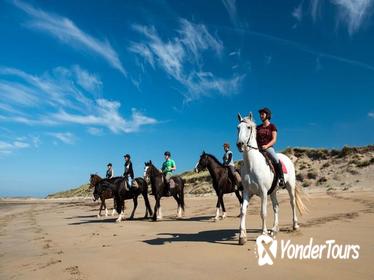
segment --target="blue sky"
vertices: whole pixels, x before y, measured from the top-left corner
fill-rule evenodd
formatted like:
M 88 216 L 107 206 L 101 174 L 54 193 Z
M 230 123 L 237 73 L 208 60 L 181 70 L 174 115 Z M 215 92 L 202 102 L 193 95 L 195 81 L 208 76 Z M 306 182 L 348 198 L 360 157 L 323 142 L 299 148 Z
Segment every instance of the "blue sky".
M 373 0 L 287 1 L 91 1 L 0 1 L 0 196 L 30 195 L 41 196 L 85 183 L 91 173 L 104 174 L 107 162 L 112 162 L 117 176 L 123 172 L 123 154 L 132 154 L 136 176 L 142 176 L 144 161 L 151 160 L 161 166 L 164 150 L 170 150 L 177 164 L 178 172 L 192 169 L 203 149 L 221 158 L 223 142 L 234 144 L 236 139 L 236 114 L 254 111 L 258 122 L 257 110 L 265 105 L 273 110 L 273 121 L 279 129 L 278 150 L 291 146 L 340 148 L 344 145 L 365 145 L 374 143 L 374 57 Z M 234 148 L 234 159 L 241 159 L 238 151 Z

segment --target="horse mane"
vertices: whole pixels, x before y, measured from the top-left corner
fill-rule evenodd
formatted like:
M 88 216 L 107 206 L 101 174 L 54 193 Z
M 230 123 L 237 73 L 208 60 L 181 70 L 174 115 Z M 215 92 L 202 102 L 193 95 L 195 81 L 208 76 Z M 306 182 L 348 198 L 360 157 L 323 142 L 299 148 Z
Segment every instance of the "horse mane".
M 206 153 L 204 154 L 212 158 L 219 166 L 224 167 L 225 167 L 215 156 L 211 154 Z

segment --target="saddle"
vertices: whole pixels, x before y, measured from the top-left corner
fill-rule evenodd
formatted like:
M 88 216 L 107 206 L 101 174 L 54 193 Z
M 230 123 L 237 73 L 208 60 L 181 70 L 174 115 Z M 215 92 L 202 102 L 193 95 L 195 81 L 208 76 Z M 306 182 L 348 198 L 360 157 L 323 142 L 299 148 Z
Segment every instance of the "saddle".
M 235 168 L 235 171 L 233 175 L 231 171 L 230 173 L 230 167 L 227 166 L 226 168 L 228 173 L 228 176 L 231 181 L 237 188 L 242 189 L 242 185 L 241 184 L 242 180 L 241 179 L 240 170 Z
M 263 155 L 265 158 L 266 162 L 269 167 L 271 171 L 274 175 L 273 180 L 271 187 L 268 191 L 267 194 L 269 195 L 274 191 L 278 184 L 279 176 L 278 172 L 275 171 L 277 170 L 275 167 L 273 162 L 270 158 L 268 154 L 264 151 L 261 151 L 260 149 L 260 151 Z M 282 169 L 284 173 L 287 173 L 285 166 L 281 160 Z
M 163 182 L 166 187 L 164 190 L 164 195 L 168 197 L 170 192 L 170 196 L 171 195 L 175 187 L 175 182 L 172 176 L 169 180 L 169 182 L 167 182 L 165 174 L 163 174 L 162 179 Z M 169 193 L 167 190 L 167 188 L 169 188 Z

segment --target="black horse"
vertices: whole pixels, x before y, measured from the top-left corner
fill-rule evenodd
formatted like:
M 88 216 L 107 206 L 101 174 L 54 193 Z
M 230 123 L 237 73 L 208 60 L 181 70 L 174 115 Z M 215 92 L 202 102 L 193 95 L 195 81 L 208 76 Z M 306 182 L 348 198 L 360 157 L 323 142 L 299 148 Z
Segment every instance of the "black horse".
M 119 214 L 118 222 L 124 219 L 123 213 L 124 207 L 124 201 L 129 199 L 133 199 L 134 205 L 133 210 L 129 218 L 129 219 L 133 219 L 136 208 L 138 204 L 137 198 L 141 193 L 144 199 L 146 208 L 146 212 L 144 218 L 148 218 L 148 212 L 151 217 L 152 215 L 152 210 L 148 198 L 148 186 L 143 178 L 137 178 L 133 181 L 133 185 L 130 191 L 127 185 L 127 180 L 123 177 L 116 177 L 109 179 L 102 179 L 97 175 L 91 175 L 90 186 L 94 187 L 93 195 L 95 200 L 100 198 L 103 206 L 103 202 L 105 206 L 105 199 L 114 197 L 114 207 Z M 101 212 L 102 205 L 100 209 Z
M 222 209 L 222 218 L 226 218 L 226 212 L 223 199 L 223 195 L 229 193 L 235 192 L 235 193 L 241 205 L 242 203 L 242 197 L 240 193 L 241 186 L 236 186 L 232 179 L 230 178 L 229 173 L 229 169 L 222 164 L 212 155 L 203 152 L 196 167 L 196 171 L 199 172 L 207 168 L 213 180 L 213 187 L 218 197 L 216 208 L 216 215 L 214 219 L 218 220 L 219 216 L 219 212 L 220 206 Z
M 105 216 L 108 216 L 108 212 L 105 200 L 108 199 L 114 198 L 114 189 L 112 185 L 112 183 L 116 180 L 122 177 L 114 177 L 110 179 L 102 178 L 96 174 L 91 174 L 90 177 L 90 182 L 89 189 L 95 188 L 94 189 L 93 196 L 93 200 L 95 201 L 99 199 L 101 200 L 101 203 L 99 211 L 98 217 L 101 217 L 101 213 L 102 209 L 105 209 Z M 114 205 L 112 215 L 113 216 L 115 211 L 116 205 L 116 204 L 114 199 Z M 100 187 L 96 189 L 96 185 L 100 182 Z
M 135 178 L 132 182 L 131 190 L 127 185 L 129 183 L 125 177 L 120 177 L 123 179 L 115 181 L 116 189 L 114 193 L 114 198 L 116 205 L 116 209 L 117 213 L 120 213 L 119 218 L 118 216 L 117 222 L 123 221 L 124 217 L 123 211 L 124 209 L 124 201 L 126 200 L 133 199 L 134 206 L 131 214 L 129 218 L 130 220 L 134 218 L 135 211 L 137 207 L 138 203 L 138 197 L 141 193 L 144 199 L 146 211 L 144 217 L 144 219 L 148 217 L 148 212 L 151 217 L 153 213 L 148 199 L 148 184 L 143 178 L 139 177 Z
M 145 163 L 144 178 L 148 181 L 149 179 L 151 186 L 152 190 L 152 194 L 154 195 L 156 201 L 154 209 L 153 218 L 154 221 L 157 221 L 157 219 L 162 219 L 162 213 L 160 203 L 161 197 L 165 196 L 169 196 L 167 191 L 166 180 L 162 172 L 157 169 L 152 163 L 151 161 Z M 173 180 L 174 184 L 173 183 L 174 187 L 170 189 L 170 193 L 176 201 L 178 205 L 177 214 L 177 218 L 182 217 L 182 210 L 184 213 L 184 183 L 183 179 L 179 176 L 172 176 L 170 180 Z

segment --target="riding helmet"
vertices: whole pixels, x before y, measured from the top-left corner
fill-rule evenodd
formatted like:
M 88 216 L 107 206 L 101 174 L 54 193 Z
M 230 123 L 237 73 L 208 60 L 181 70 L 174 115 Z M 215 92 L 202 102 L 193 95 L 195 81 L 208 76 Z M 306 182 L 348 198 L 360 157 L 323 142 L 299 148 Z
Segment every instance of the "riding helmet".
M 168 152 L 167 150 L 164 154 L 165 156 L 169 156 L 170 158 L 171 154 L 169 151 Z
M 259 110 L 260 115 L 263 111 L 264 112 L 269 120 L 271 119 L 271 116 L 272 114 L 270 109 L 266 107 L 265 107 Z
M 112 166 L 112 163 L 108 163 L 107 166 Z
M 131 159 L 131 156 L 128 154 L 124 155 L 125 159 L 127 157 L 129 159 Z
M 225 148 L 227 148 L 225 147 L 230 148 L 230 145 L 228 143 L 224 143 L 223 147 Z

